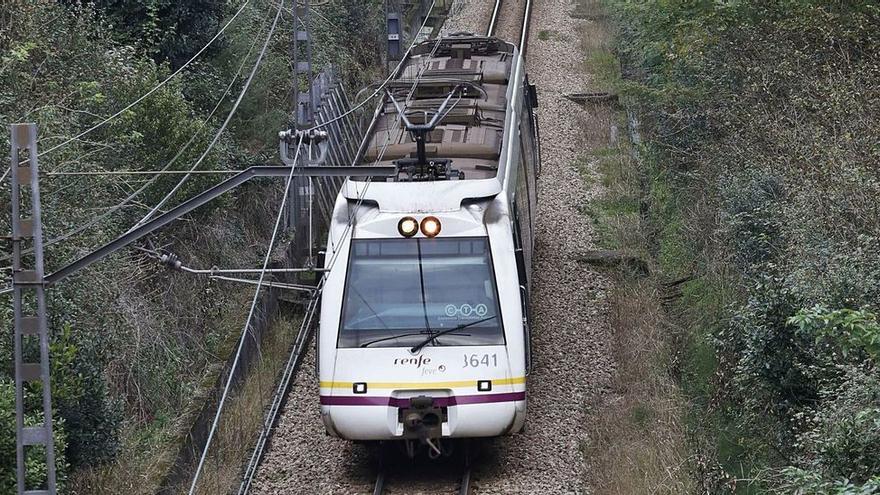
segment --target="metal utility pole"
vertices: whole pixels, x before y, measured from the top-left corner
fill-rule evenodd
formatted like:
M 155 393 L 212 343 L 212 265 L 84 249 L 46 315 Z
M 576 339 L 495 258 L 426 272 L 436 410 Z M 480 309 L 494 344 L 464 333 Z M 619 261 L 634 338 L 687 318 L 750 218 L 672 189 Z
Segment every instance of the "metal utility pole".
M 294 71 L 293 77 L 294 109 L 293 122 L 296 128 L 301 130 L 310 128 L 314 123 L 317 104 L 315 97 L 312 64 L 312 38 L 310 28 L 311 0 L 302 0 L 296 3 L 294 10 L 294 34 L 292 56 Z M 313 213 L 314 195 L 313 180 L 309 177 L 294 177 L 290 192 L 290 197 L 288 201 L 287 228 L 294 230 L 294 253 L 297 263 L 309 266 L 313 265 Z M 302 153 L 296 167 L 305 166 L 312 157 L 310 145 L 307 153 Z
M 400 3 L 394 0 L 386 0 L 385 4 L 386 18 L 387 48 L 386 54 L 387 60 L 387 66 L 389 71 L 393 70 L 402 57 L 401 45 L 403 41 L 402 14 L 402 9 Z
M 255 177 L 287 177 L 291 175 L 323 178 L 364 177 L 388 178 L 397 175 L 396 166 L 348 166 L 292 167 L 291 162 L 281 166 L 255 166 L 244 170 L 87 254 L 49 274 L 45 274 L 38 180 L 36 129 L 35 124 L 16 124 L 11 126 L 11 152 L 13 273 L 14 345 L 16 422 L 16 474 L 18 495 L 56 495 L 56 472 L 52 420 L 49 341 L 45 292 L 47 288 L 132 243 L 152 233 Z M 25 485 L 27 456 L 29 447 L 40 447 L 46 463 L 46 481 L 43 487 L 29 487 Z M 36 411 L 25 411 L 25 389 L 28 383 L 38 383 L 42 399 L 42 425 L 25 426 L 25 416 Z M 326 139 L 326 133 L 311 131 L 315 138 Z
M 16 413 L 16 469 L 17 491 L 18 495 L 56 495 L 56 474 L 52 417 L 48 329 L 47 327 L 42 230 L 41 220 L 35 124 L 12 124 L 11 128 L 11 146 L 13 281 L 15 393 Z M 26 447 L 42 446 L 47 475 L 45 488 L 26 488 Z M 42 398 L 42 425 L 25 427 L 25 389 L 28 383 L 38 383 Z M 24 256 L 26 243 L 32 243 L 33 252 L 31 256 Z M 25 361 L 34 359 L 38 355 L 37 362 Z
M 312 67 L 312 51 L 310 27 L 310 0 L 301 0 L 296 3 L 294 10 L 294 36 L 292 46 L 292 57 L 294 73 L 293 90 L 293 102 L 294 108 L 293 121 L 297 128 L 302 129 L 310 127 L 314 119 L 314 110 L 315 104 L 312 83 L 313 76 Z

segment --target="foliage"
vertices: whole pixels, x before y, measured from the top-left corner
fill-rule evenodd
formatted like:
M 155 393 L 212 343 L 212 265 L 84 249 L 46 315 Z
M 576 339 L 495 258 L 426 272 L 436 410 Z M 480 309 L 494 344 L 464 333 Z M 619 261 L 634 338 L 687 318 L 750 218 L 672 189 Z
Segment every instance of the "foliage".
M 52 371 L 52 387 L 54 407 L 65 420 L 65 430 L 67 434 L 67 448 L 65 452 L 68 462 L 74 467 L 109 461 L 113 459 L 118 448 L 118 435 L 121 419 L 119 407 L 109 396 L 104 377 L 104 370 L 107 360 L 100 348 L 102 341 L 88 338 L 82 333 L 75 333 L 70 324 L 64 324 L 54 336 L 50 348 Z
M 863 484 L 856 484 L 847 479 L 840 479 L 832 481 L 826 480 L 816 473 L 811 471 L 797 468 L 788 468 L 783 471 L 783 480 L 780 485 L 779 493 L 799 495 L 874 495 L 880 493 L 880 476 L 875 476 Z
M 16 485 L 15 461 L 16 457 L 15 392 L 14 382 L 10 378 L 0 375 L 0 493 L 14 493 Z M 45 453 L 43 447 L 35 447 L 26 449 L 26 478 L 29 488 L 38 487 L 45 483 L 46 474 Z M 53 433 L 56 452 L 56 477 L 59 487 L 63 487 L 67 475 L 68 467 L 63 454 L 66 445 L 65 426 L 64 419 L 56 416 Z M 39 424 L 39 418 L 34 415 L 30 415 L 25 418 L 25 425 L 32 426 Z M 33 399 L 40 400 L 38 395 L 32 395 Z
M 190 0 L 183 2 L 168 0 L 97 0 L 93 3 L 103 16 L 119 42 L 139 46 L 149 54 L 159 63 L 169 61 L 173 69 L 179 67 L 204 46 L 219 29 L 225 16 L 229 14 L 228 3 L 214 0 Z M 213 44 L 208 53 L 216 53 L 219 47 Z M 79 0 L 63 0 L 75 6 Z
M 817 343 L 823 340 L 829 340 L 839 344 L 844 358 L 855 352 L 863 351 L 876 361 L 880 361 L 880 325 L 875 314 L 865 309 L 855 310 L 845 308 L 833 311 L 821 305 L 817 305 L 809 309 L 804 309 L 788 319 L 789 324 L 797 326 L 800 332 L 815 336 Z
M 809 467 L 811 472 L 831 480 L 846 479 L 856 483 L 866 483 L 880 472 L 880 381 L 875 367 L 845 367 L 844 377 L 836 384 L 830 385 L 821 391 L 817 407 L 796 417 L 801 423 L 801 431 L 797 444 L 800 448 L 799 465 Z
M 876 442 L 876 415 L 870 394 L 847 395 L 851 367 L 874 366 L 864 359 L 877 360 L 878 329 L 872 308 L 880 296 L 880 216 L 875 199 L 880 194 L 878 120 L 880 112 L 880 7 L 874 2 L 826 2 L 810 0 L 716 2 L 708 0 L 686 2 L 609 0 L 618 26 L 624 80 L 617 88 L 625 102 L 640 113 L 645 126 L 646 220 L 664 270 L 677 277 L 688 273 L 707 280 L 703 287 L 733 287 L 737 297 L 711 315 L 694 316 L 691 297 L 679 306 L 695 339 L 713 341 L 717 368 L 704 375 L 710 400 L 695 401 L 710 412 L 721 410 L 747 447 L 728 469 L 768 468 L 789 474 L 772 478 L 771 483 L 808 493 L 859 493 L 878 466 L 864 459 L 879 456 L 866 442 Z M 721 442 L 724 427 L 710 426 L 704 430 Z M 754 448 L 765 452 L 754 466 Z
M 44 233 L 48 240 L 81 226 L 145 185 L 144 176 L 46 176 L 46 172 L 152 171 L 171 163 L 172 170 L 188 169 L 204 151 L 229 110 L 252 66 L 278 4 L 252 0 L 220 39 L 182 73 L 107 124 L 52 151 L 54 147 L 101 122 L 151 90 L 206 43 L 232 15 L 232 2 L 194 1 L 66 0 L 57 2 L 0 2 L 0 123 L 33 122 L 38 124 Z M 197 406 L 217 364 L 224 360 L 240 329 L 247 289 L 168 271 L 136 252 L 122 251 L 49 290 L 52 376 L 60 462 L 74 469 L 68 486 L 74 493 L 119 492 L 123 490 L 105 479 L 140 480 L 146 493 L 163 474 L 157 459 L 174 458 L 181 413 Z M 258 266 L 279 197 L 277 183 L 262 181 L 243 187 L 165 228 L 152 242 L 175 251 L 189 266 Z M 290 82 L 289 37 L 282 21 L 252 84 L 227 129 L 201 164 L 202 169 L 236 169 L 277 159 L 277 132 L 286 124 Z M 380 1 L 356 2 L 333 0 L 314 18 L 317 67 L 332 61 L 339 65 L 351 90 L 375 78 L 383 30 Z M 46 264 L 50 271 L 127 231 L 180 180 L 178 176 L 161 176 L 127 205 L 82 232 L 46 249 Z M 199 175 L 191 177 L 165 207 L 170 207 L 218 182 L 217 176 Z M 0 382 L 12 376 L 12 338 L 0 339 Z M 0 327 L 12 327 L 11 298 L 0 294 Z M 15 459 L 1 444 L 2 477 Z M 0 418 L 12 414 L 12 402 L 0 400 Z M 0 204 L 8 205 L 9 183 L 0 184 Z M 10 231 L 8 216 L 0 218 L 0 231 Z M 9 264 L 8 252 L 0 253 L 0 270 Z M 100 482 L 80 482 L 86 472 Z M 8 133 L 3 132 L 0 141 L 8 149 Z

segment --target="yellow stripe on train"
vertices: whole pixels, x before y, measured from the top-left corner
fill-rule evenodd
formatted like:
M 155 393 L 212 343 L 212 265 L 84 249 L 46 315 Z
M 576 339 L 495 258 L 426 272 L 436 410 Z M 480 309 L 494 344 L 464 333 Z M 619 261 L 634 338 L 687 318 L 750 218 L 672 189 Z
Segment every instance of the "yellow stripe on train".
M 437 382 L 367 382 L 368 389 L 419 389 L 440 388 L 477 387 L 477 380 L 472 380 L 451 381 Z M 525 375 L 523 377 L 492 379 L 491 380 L 493 386 L 500 385 L 525 384 L 526 379 Z M 320 388 L 336 388 L 351 389 L 355 382 L 321 381 Z

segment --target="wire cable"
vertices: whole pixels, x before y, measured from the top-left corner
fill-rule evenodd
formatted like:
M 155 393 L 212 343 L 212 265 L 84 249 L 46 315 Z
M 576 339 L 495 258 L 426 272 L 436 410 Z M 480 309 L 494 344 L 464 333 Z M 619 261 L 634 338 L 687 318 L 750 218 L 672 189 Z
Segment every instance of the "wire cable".
M 154 175 L 120 202 L 76 228 L 45 241 L 44 248 L 53 245 L 71 238 L 89 229 L 125 207 L 152 185 L 175 164 L 191 145 L 222 105 L 244 68 L 248 59 L 256 46 L 260 38 L 257 35 L 242 59 L 237 71 L 228 84 L 224 92 L 208 115 L 201 123 L 196 131 L 176 154 L 159 171 L 126 172 L 126 174 L 152 174 Z M 112 175 L 120 173 L 112 171 L 107 172 L 57 173 L 57 175 L 80 174 L 87 175 Z M 10 255 L 1 257 L 0 261 L 11 259 Z M 240 171 L 225 171 L 229 173 L 237 173 Z
M 333 253 L 325 268 L 314 292 L 311 297 L 297 337 L 277 388 L 271 405 L 266 415 L 258 440 L 246 469 L 238 494 L 242 495 L 248 493 L 255 474 L 270 436 L 278 414 L 285 400 L 285 394 L 299 365 L 299 358 L 311 337 L 310 327 L 318 308 L 317 303 L 328 279 L 328 275 L 337 261 L 342 249 L 333 248 Z M 368 178 L 362 191 L 358 194 L 358 198 L 353 210 L 349 215 L 346 227 L 339 239 L 340 244 L 349 235 L 358 212 L 365 198 L 372 178 Z M 377 90 L 377 95 L 398 71 L 415 45 L 414 40 L 406 54 L 391 75 Z M 407 100 L 413 95 L 426 66 L 415 80 L 408 96 Z M 352 113 L 351 109 L 328 123 L 338 120 Z M 439 38 L 432 51 L 433 55 L 439 46 Z M 436 2 L 432 2 L 429 12 L 433 10 Z M 372 96 L 363 101 L 360 107 L 372 98 Z M 426 25 L 427 15 L 422 27 Z M 384 144 L 387 148 L 388 141 Z
M 187 174 L 164 196 L 160 202 L 147 213 L 132 229 L 137 228 L 151 219 L 159 209 L 167 203 L 171 198 L 184 184 L 191 176 L 192 172 L 198 168 L 219 140 L 238 109 L 245 95 L 249 89 L 266 53 L 275 28 L 277 24 L 277 19 L 271 28 L 268 36 L 259 53 L 252 69 L 236 100 L 223 123 L 215 134 L 213 139 L 205 150 L 192 166 Z
M 370 101 L 382 92 L 390 81 L 391 81 L 401 68 L 404 63 L 417 43 L 418 38 L 415 36 L 412 42 L 393 71 L 389 75 L 372 94 L 342 114 L 334 118 L 310 128 L 306 131 L 313 131 L 334 123 L 344 118 L 365 106 Z M 429 17 L 427 14 L 420 27 L 419 32 L 423 30 L 427 23 Z M 428 10 L 429 13 L 433 11 L 436 1 L 434 0 Z
M 251 0 L 245 0 L 235 14 L 226 23 L 205 45 L 180 67 L 153 88 L 120 110 L 91 127 L 68 139 L 37 154 L 39 158 L 87 135 L 123 114 L 160 89 L 180 73 L 207 50 L 226 30 L 244 10 Z
M 232 365 L 233 370 L 238 367 L 245 341 L 250 331 L 251 322 L 253 318 L 266 273 L 280 228 L 294 175 L 295 165 L 291 169 L 286 183 L 284 192 L 269 244 L 248 314 Z M 222 412 L 233 382 L 234 374 L 230 373 L 227 379 L 204 447 L 189 490 L 189 495 L 194 495 L 209 450 L 218 426 Z M 263 51 L 272 38 L 282 12 L 284 1 L 280 0 L 273 23 L 264 43 Z M 300 153 L 303 138 L 300 134 L 294 158 L 294 164 Z

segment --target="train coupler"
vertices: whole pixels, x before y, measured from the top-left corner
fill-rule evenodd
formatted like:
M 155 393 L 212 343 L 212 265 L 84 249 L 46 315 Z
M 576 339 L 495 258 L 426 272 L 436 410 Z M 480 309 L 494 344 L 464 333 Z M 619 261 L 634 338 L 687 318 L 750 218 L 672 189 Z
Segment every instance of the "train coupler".
M 403 437 L 406 441 L 407 453 L 409 457 L 415 457 L 416 442 L 427 447 L 429 457 L 435 459 L 446 453 L 442 441 L 442 425 L 447 415 L 447 408 L 435 406 L 433 397 L 423 396 L 411 398 L 409 407 L 400 409 L 399 417 L 403 425 Z

